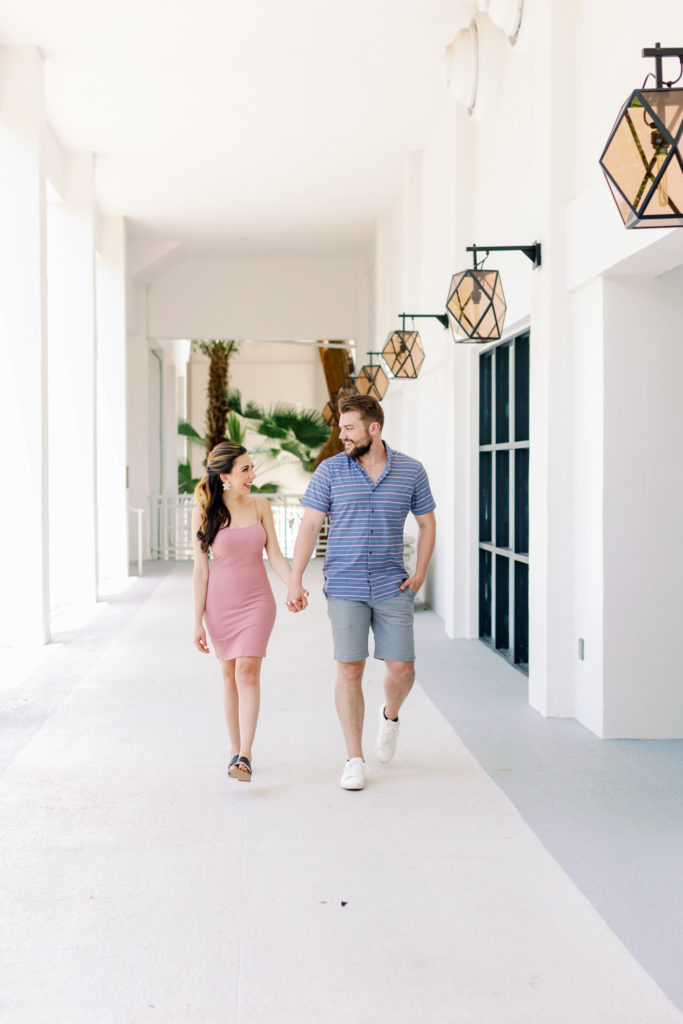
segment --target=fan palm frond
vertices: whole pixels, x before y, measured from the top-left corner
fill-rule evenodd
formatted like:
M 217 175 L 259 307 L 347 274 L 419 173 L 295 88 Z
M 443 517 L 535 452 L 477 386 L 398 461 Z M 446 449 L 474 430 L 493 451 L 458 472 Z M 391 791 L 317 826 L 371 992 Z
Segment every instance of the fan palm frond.
M 205 440 L 189 422 L 183 419 L 179 419 L 178 424 L 178 434 L 187 438 L 188 441 L 195 444 L 203 446 L 205 445 Z
M 190 462 L 178 463 L 178 494 L 192 494 L 198 482 L 198 478 L 192 478 L 191 467 Z
M 329 437 L 330 428 L 319 413 L 312 409 L 302 409 L 294 406 L 281 404 L 268 411 L 270 419 L 278 426 L 287 428 L 301 443 L 310 448 L 318 447 L 325 443 Z
M 248 401 L 243 414 L 247 418 L 261 420 L 266 415 L 263 407 L 250 400 Z
M 288 428 L 277 424 L 270 415 L 266 415 L 259 424 L 257 431 L 260 434 L 271 439 L 282 440 L 287 439 L 289 433 Z
M 242 398 L 240 390 L 241 389 L 229 387 L 226 392 L 226 399 L 229 410 L 240 415 L 244 415 L 242 407 Z
M 226 430 L 225 434 L 226 438 L 239 444 L 243 445 L 246 434 L 246 427 L 243 427 L 238 416 L 235 412 L 230 412 L 227 417 L 226 422 Z

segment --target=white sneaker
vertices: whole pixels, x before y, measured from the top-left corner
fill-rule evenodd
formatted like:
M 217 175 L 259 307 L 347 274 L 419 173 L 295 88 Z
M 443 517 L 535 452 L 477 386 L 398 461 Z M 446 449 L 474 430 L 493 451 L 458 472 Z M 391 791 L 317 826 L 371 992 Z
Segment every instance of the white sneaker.
M 387 720 L 384 713 L 385 707 L 384 705 L 379 708 L 379 730 L 376 742 L 376 755 L 379 762 L 383 763 L 387 763 L 394 757 L 400 727 L 398 721 Z
M 341 787 L 347 790 L 362 790 L 365 785 L 367 770 L 367 766 L 361 758 L 355 757 L 346 761 L 340 782 Z

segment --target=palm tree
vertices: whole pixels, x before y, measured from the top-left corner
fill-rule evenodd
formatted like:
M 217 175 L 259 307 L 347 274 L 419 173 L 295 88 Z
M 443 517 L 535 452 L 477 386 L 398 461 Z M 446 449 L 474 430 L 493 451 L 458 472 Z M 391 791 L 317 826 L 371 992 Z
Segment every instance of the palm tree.
M 214 446 L 225 439 L 227 418 L 230 411 L 227 401 L 227 393 L 229 385 L 229 367 L 230 359 L 239 350 L 239 343 L 233 340 L 211 340 L 207 341 L 193 341 L 193 347 L 209 357 L 209 371 L 207 389 L 206 435 L 205 442 L 207 456 Z
M 227 399 L 231 412 L 249 420 L 254 424 L 252 428 L 260 435 L 277 443 L 266 450 L 274 459 L 282 452 L 286 452 L 298 459 L 306 472 L 312 472 L 315 464 L 314 452 L 326 443 L 330 435 L 330 428 L 317 410 L 305 409 L 281 403 L 267 410 L 250 400 L 243 408 L 240 389 L 229 389 Z
M 299 461 L 306 472 L 312 472 L 315 466 L 317 451 L 330 437 L 330 428 L 317 411 L 281 404 L 267 410 L 251 401 L 243 405 L 241 394 L 238 389 L 229 389 L 225 399 L 230 410 L 226 418 L 225 437 L 243 444 L 248 427 L 270 443 L 259 447 L 249 446 L 256 467 L 264 468 L 264 463 L 273 462 L 284 453 Z M 179 464 L 178 479 L 178 493 L 191 493 L 198 480 L 191 477 L 190 462 Z M 206 441 L 187 421 L 180 420 L 177 431 L 191 443 L 204 446 Z M 275 483 L 264 483 L 254 491 L 276 493 L 280 486 Z

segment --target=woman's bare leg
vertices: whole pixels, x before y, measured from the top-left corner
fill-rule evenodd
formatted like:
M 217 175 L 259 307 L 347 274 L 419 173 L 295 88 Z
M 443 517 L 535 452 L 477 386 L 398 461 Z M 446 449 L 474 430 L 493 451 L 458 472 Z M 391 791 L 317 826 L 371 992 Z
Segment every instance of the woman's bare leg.
M 239 699 L 235 676 L 235 659 L 227 661 L 221 659 L 220 663 L 223 680 L 223 703 L 225 716 L 229 737 L 231 756 L 239 754 L 240 748 Z
M 251 762 L 252 752 L 252 746 L 257 724 L 260 704 L 260 674 L 262 658 L 253 657 L 241 657 L 236 659 L 235 677 L 239 706 L 239 729 L 240 743 L 239 752 L 240 756 L 246 756 Z

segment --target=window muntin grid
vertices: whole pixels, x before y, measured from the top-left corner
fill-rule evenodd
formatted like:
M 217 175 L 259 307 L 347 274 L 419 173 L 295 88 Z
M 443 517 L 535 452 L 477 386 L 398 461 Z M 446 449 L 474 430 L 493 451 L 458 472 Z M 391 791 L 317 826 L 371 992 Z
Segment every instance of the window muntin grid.
M 529 332 L 525 331 L 480 353 L 479 365 L 479 636 L 524 672 L 528 669 L 529 484 Z

